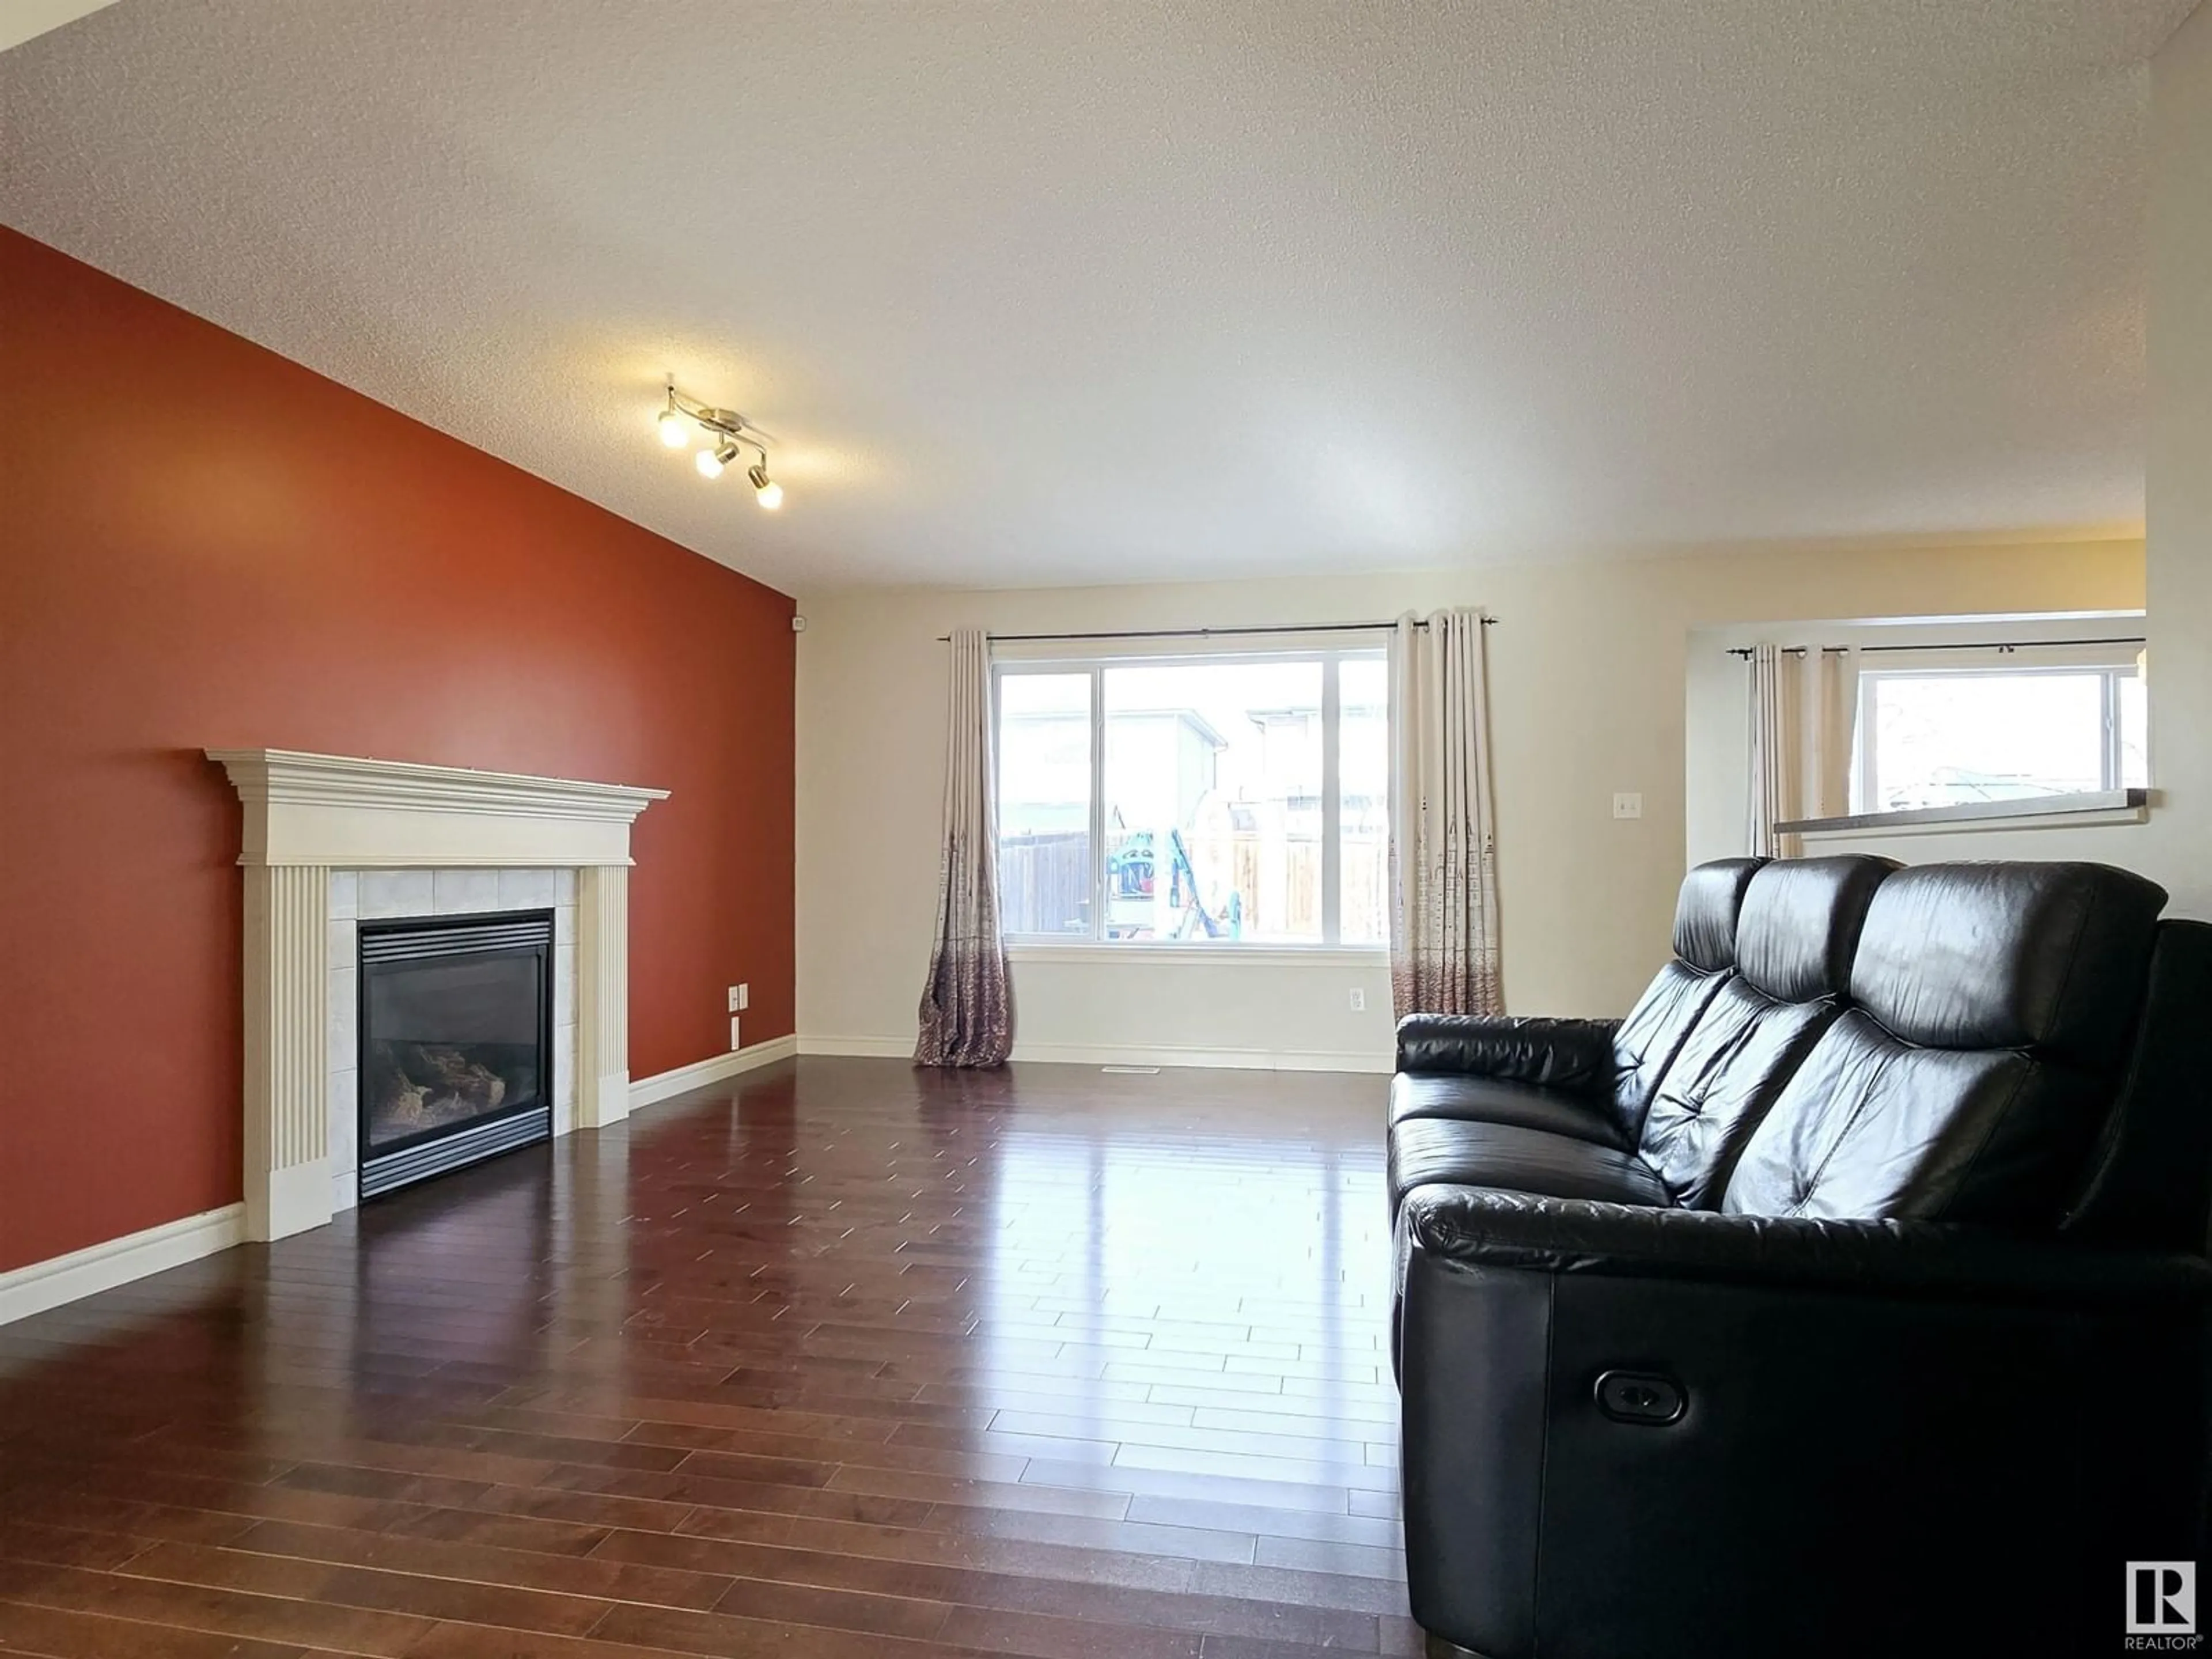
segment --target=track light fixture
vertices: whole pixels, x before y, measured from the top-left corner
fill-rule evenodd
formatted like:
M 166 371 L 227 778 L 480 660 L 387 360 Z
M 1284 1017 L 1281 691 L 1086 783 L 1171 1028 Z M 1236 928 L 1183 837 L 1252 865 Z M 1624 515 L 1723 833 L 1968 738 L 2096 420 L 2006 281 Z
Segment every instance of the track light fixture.
M 662 442 L 671 448 L 688 448 L 696 435 L 704 434 L 708 444 L 694 453 L 695 467 L 703 477 L 714 480 L 748 450 L 757 454 L 759 459 L 745 471 L 760 505 L 771 510 L 781 505 L 783 489 L 769 477 L 768 447 L 774 440 L 736 412 L 710 405 L 680 392 L 671 380 L 666 386 L 666 404 L 655 420 Z

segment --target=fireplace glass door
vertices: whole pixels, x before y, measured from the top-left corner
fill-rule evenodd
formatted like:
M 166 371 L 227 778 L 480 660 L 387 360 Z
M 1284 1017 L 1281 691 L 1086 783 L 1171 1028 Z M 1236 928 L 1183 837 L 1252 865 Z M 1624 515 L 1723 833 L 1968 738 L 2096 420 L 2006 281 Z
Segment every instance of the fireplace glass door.
M 362 1195 L 367 1197 L 550 1135 L 552 914 L 542 911 L 361 923 L 359 1070 Z

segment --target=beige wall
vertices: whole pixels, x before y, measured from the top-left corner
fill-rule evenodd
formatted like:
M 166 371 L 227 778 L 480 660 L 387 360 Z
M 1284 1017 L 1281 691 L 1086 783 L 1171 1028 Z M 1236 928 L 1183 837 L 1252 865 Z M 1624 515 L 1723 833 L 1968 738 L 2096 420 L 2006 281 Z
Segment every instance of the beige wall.
M 1364 619 L 1449 605 L 1486 605 L 1502 619 L 1492 636 L 1508 1000 L 1517 1012 L 1619 1010 L 1631 1000 L 1663 950 L 1670 899 L 1686 856 L 1685 650 L 1692 629 L 1753 621 L 2133 608 L 2148 597 L 2153 774 L 2160 804 L 2142 830 L 2088 832 L 2100 855 L 2143 867 L 2174 891 L 2176 912 L 2212 916 L 2212 7 L 2201 8 L 2154 62 L 2148 544 L 1747 556 L 1206 586 L 995 592 L 894 592 L 809 601 L 799 671 L 799 1028 L 804 1038 L 897 1048 L 909 1041 L 933 908 L 944 656 L 933 636 L 957 623 L 1012 630 Z M 1361 967 L 1175 966 L 1066 962 L 1018 969 L 1024 1047 L 1069 1053 L 1158 1048 L 1380 1060 L 1389 1042 L 1378 971 Z M 1607 803 L 1617 788 L 1644 793 L 1643 820 L 1615 823 Z M 1355 983 L 1369 989 L 1369 1013 L 1349 1014 L 1343 993 Z
M 803 600 L 799 678 L 799 1024 L 803 1042 L 897 1049 L 910 1042 L 934 910 L 945 630 L 957 624 L 1008 632 L 1368 620 L 1453 605 L 1483 605 L 1500 619 L 1490 635 L 1507 1000 L 1515 1012 L 1620 1012 L 1664 956 L 1673 898 L 1686 859 L 1685 649 L 1692 629 L 1734 621 L 2137 608 L 2143 600 L 2140 544 L 2101 543 L 2012 547 L 1751 552 L 1671 559 L 1348 578 L 1075 590 L 870 592 Z M 1027 959 L 1016 967 L 1022 1054 L 1089 1059 L 1163 1049 L 1231 1061 L 1285 1054 L 1303 1064 L 1380 1064 L 1389 1050 L 1387 980 L 1379 965 L 1192 965 Z M 1611 794 L 1626 789 L 1645 798 L 1640 821 L 1612 819 Z M 1346 991 L 1366 990 L 1367 1012 L 1350 1012 Z
M 2148 569 L 2150 623 L 2149 678 L 2153 776 L 2163 804 L 2153 815 L 2144 866 L 2175 894 L 2174 912 L 2212 919 L 2212 6 L 2201 6 L 2153 62 L 2151 250 L 2148 327 L 2149 432 L 2147 472 Z

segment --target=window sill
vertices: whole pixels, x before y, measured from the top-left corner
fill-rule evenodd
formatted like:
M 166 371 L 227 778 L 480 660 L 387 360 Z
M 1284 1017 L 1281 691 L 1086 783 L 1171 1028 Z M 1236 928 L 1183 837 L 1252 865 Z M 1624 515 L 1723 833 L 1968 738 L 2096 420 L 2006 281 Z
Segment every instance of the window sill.
M 1898 811 L 1790 821 L 1776 825 L 1778 833 L 1798 835 L 1810 840 L 1898 834 L 1951 833 L 1994 830 L 2083 827 L 2144 823 L 2149 814 L 2150 792 L 2142 787 Z
M 1280 945 L 1233 943 L 1133 942 L 1113 944 L 1094 941 L 1063 942 L 1040 940 L 1009 940 L 1006 949 L 1014 961 L 1195 965 L 1291 966 L 1382 970 L 1389 965 L 1388 950 L 1379 946 Z

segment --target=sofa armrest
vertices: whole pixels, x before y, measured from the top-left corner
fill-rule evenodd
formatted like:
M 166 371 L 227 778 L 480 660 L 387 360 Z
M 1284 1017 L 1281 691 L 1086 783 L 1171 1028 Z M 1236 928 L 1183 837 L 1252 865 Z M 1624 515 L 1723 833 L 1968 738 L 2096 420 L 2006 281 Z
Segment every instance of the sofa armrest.
M 1433 1185 L 1408 1194 L 1401 1213 L 1402 1246 L 1464 1266 L 1515 1268 L 1549 1273 L 1729 1283 L 1765 1288 L 2039 1304 L 2201 1304 L 2212 1300 L 2212 1263 L 2196 1255 L 2106 1251 L 1971 1228 L 1923 1222 L 1826 1220 L 1729 1214 L 1551 1198 L 1484 1188 Z
M 1395 1066 L 1402 1072 L 1464 1073 L 1609 1097 L 1614 1083 L 1616 1020 L 1413 1013 L 1398 1022 Z

